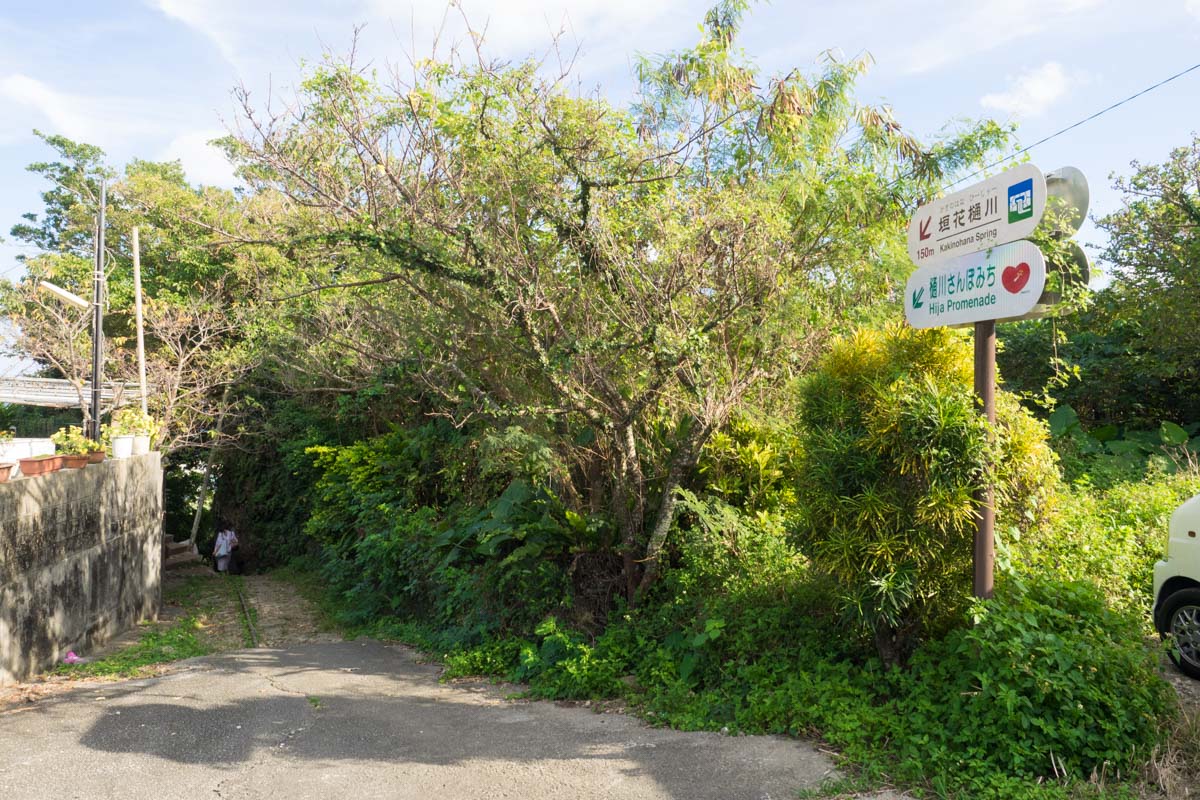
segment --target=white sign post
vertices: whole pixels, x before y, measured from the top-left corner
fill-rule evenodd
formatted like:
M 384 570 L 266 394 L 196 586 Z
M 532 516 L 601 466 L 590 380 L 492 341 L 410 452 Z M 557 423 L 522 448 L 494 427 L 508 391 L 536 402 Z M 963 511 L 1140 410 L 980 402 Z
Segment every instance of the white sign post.
M 1035 165 L 1024 164 L 917 209 L 908 229 L 908 252 L 917 269 L 906 282 L 904 315 L 914 328 L 975 324 L 975 393 L 988 423 L 995 425 L 996 322 L 1021 318 L 1031 313 L 1044 293 L 1047 266 L 1039 248 L 1024 239 L 1035 231 L 1047 208 L 1047 180 Z M 980 506 L 974 542 L 974 594 L 982 598 L 992 597 L 994 550 L 994 499 L 991 485 L 981 488 L 975 498 Z M 1072 214 L 1062 235 L 1070 236 L 1086 215 L 1088 196 L 1086 180 L 1077 169 L 1066 167 L 1050 176 L 1057 196 L 1064 199 Z M 1074 261 L 1083 263 L 1080 271 L 1086 276 L 1087 260 L 1081 251 Z
M 915 212 L 908 229 L 908 252 L 915 265 L 922 267 L 1026 238 L 1034 231 L 1044 215 L 1047 195 L 1045 178 L 1039 168 L 1031 164 L 1022 164 L 1005 172 L 921 207 Z
M 1032 311 L 1043 293 L 1046 280 L 1046 265 L 1041 251 L 1029 241 L 1018 241 L 915 270 L 907 281 L 905 296 L 905 314 L 909 324 L 916 328 L 965 325 L 987 320 L 1002 321 L 1021 317 Z
M 1045 213 L 1047 197 L 1045 176 L 1034 164 L 1024 164 L 919 208 L 908 227 L 908 252 L 917 269 L 907 282 L 905 296 L 906 319 L 915 327 L 975 324 L 975 393 L 988 423 L 995 425 L 995 320 L 1019 317 L 1032 311 L 1044 289 L 1046 277 L 1045 259 L 1035 245 L 1023 240 L 1035 230 Z M 994 550 L 994 499 L 991 485 L 981 488 L 977 496 L 979 512 L 974 544 L 974 594 L 984 599 L 993 596 Z

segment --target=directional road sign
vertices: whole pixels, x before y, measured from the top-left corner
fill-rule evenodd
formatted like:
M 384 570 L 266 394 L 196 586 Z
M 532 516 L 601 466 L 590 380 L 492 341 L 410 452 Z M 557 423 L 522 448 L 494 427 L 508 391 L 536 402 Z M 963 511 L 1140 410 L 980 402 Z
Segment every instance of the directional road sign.
M 917 269 L 908 280 L 905 293 L 905 311 L 908 322 L 915 328 L 961 325 L 987 320 L 1002 320 L 1020 317 L 1033 310 L 1044 290 L 1046 279 L 1046 265 L 1041 251 L 1029 241 L 1019 241 Z
M 908 252 L 915 265 L 922 267 L 978 252 L 1024 238 L 1034 231 L 1044 214 L 1046 205 L 1046 181 L 1040 169 L 1032 164 L 1022 164 L 1005 172 L 919 208 L 911 220 L 908 232 Z

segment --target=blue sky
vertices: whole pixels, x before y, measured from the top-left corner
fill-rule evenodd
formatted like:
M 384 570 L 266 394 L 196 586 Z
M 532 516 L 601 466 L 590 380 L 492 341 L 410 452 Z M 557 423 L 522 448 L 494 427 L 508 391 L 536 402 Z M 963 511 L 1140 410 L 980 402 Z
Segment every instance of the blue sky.
M 416 3 L 405 0 L 108 0 L 104 2 L 33 2 L 6 0 L 0 7 L 0 231 L 6 233 L 23 211 L 38 210 L 40 181 L 23 167 L 50 154 L 30 133 L 34 128 L 101 145 L 118 168 L 131 158 L 180 159 L 194 182 L 230 184 L 230 169 L 206 142 L 238 122 L 229 90 L 243 83 L 262 101 L 270 92 L 285 98 L 306 64 L 318 60 L 324 50 L 345 53 L 356 25 L 363 25 L 358 56 L 380 65 L 405 63 L 410 54 L 427 55 L 440 25 L 442 50 L 467 39 L 461 15 L 438 0 Z M 920 136 L 932 136 L 955 121 L 987 116 L 1020 121 L 1020 140 L 1027 144 L 1200 61 L 1200 0 L 948 0 L 808 2 L 774 1 L 753 7 L 740 43 L 768 74 L 809 67 L 829 48 L 850 56 L 869 51 L 877 64 L 859 87 L 862 100 L 890 103 L 899 121 Z M 545 54 L 553 35 L 560 32 L 564 50 L 578 51 L 575 73 L 584 89 L 598 87 L 619 104 L 629 98 L 631 54 L 661 52 L 693 43 L 707 3 L 684 0 L 461 0 L 473 29 L 485 31 L 487 53 L 506 59 Z M 1130 161 L 1157 162 L 1200 130 L 1200 70 L 1033 150 L 1031 159 L 1045 170 L 1068 164 L 1081 168 L 1092 182 L 1094 215 L 1113 210 L 1120 200 L 1109 188 L 1111 172 L 1128 173 Z M 0 244 L 0 278 L 19 275 L 13 243 Z M 1080 235 L 1084 242 L 1100 242 L 1100 234 L 1089 224 Z

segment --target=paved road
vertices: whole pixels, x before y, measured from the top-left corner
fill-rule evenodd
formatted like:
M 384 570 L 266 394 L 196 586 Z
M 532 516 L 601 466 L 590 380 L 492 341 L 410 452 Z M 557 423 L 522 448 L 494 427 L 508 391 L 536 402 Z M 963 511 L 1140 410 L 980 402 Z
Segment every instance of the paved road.
M 588 798 L 723 800 L 793 797 L 797 789 L 818 784 L 833 771 L 830 761 L 807 744 L 778 737 L 738 737 L 653 729 L 630 717 L 582 708 L 505 700 L 503 689 L 485 685 L 439 685 L 436 667 L 418 663 L 411 649 L 371 641 L 299 644 L 285 649 L 246 650 L 197 661 L 170 675 L 152 680 L 90 685 L 23 706 L 0 708 L 0 799 L 179 798 L 389 798 L 520 798 L 524 800 Z

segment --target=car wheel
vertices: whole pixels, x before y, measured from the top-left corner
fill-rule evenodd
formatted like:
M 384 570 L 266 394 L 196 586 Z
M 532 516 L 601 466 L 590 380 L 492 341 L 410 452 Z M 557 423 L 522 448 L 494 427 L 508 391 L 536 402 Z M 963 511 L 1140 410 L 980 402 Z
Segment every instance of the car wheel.
M 1170 656 L 1183 673 L 1200 680 L 1200 588 L 1189 588 L 1174 592 L 1164 601 L 1159 618 L 1161 620 L 1160 631 L 1170 642 Z

